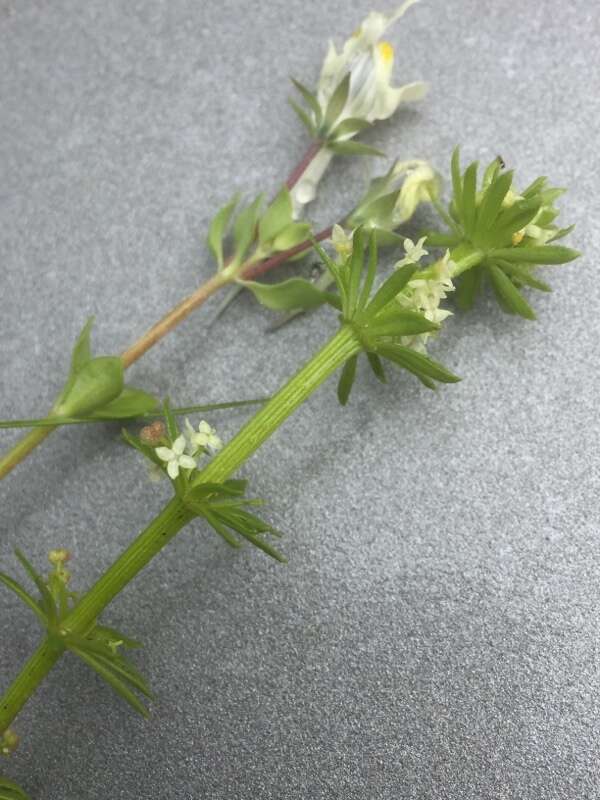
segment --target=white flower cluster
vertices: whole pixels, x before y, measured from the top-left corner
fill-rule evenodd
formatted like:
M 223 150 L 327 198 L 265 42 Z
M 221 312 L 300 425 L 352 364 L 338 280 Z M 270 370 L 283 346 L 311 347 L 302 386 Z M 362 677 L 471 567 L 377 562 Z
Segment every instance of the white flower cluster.
M 443 258 L 438 260 L 424 271 L 421 276 L 410 280 L 404 290 L 398 294 L 396 301 L 404 308 L 420 312 L 430 321 L 439 324 L 453 313 L 446 309 L 440 308 L 440 302 L 447 297 L 447 293 L 455 290 L 451 279 L 453 264 L 447 251 Z M 411 263 L 418 263 L 423 256 L 428 254 L 423 245 L 426 238 L 422 238 L 416 244 L 406 238 L 404 244 L 406 255 L 395 267 L 399 267 Z M 411 347 L 420 352 L 426 352 L 426 342 L 433 333 L 425 333 L 403 338 L 402 344 Z
M 177 478 L 181 469 L 195 469 L 197 465 L 197 460 L 199 456 L 206 452 L 214 453 L 222 448 L 222 442 L 215 430 L 204 420 L 199 423 L 197 431 L 186 418 L 186 434 L 181 434 L 176 438 L 171 447 L 161 446 L 155 448 L 156 455 L 166 463 L 167 473 L 172 480 Z

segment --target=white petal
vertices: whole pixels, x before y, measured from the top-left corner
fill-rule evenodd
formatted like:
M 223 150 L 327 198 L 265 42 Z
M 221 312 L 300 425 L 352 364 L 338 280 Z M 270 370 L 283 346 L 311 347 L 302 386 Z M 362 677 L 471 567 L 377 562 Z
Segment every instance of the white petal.
M 176 479 L 179 474 L 179 466 L 178 461 L 174 459 L 168 462 L 167 469 L 167 473 L 171 479 Z
M 175 457 L 175 453 L 169 448 L 163 446 L 155 448 L 156 455 L 162 460 L 165 461 L 170 461 Z
M 173 452 L 179 457 L 184 451 L 186 446 L 186 441 L 185 436 L 181 435 L 177 437 L 177 438 L 173 444 L 172 447 Z
M 192 437 L 195 431 L 188 418 L 186 418 L 185 421 L 185 425 L 186 431 L 189 437 Z
M 196 467 L 196 463 L 195 459 L 188 455 L 181 455 L 178 460 L 178 464 L 183 468 L 188 469 L 193 469 Z
M 204 420 L 203 420 L 199 423 L 198 427 L 198 431 L 199 433 L 210 434 L 212 430 L 211 426 Z

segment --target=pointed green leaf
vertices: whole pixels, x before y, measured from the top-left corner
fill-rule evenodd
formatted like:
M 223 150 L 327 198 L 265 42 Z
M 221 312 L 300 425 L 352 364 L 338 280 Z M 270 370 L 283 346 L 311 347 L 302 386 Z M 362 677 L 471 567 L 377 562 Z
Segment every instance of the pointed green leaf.
M 399 308 L 392 314 L 386 314 L 376 318 L 365 327 L 365 331 L 370 340 L 376 341 L 380 338 L 410 336 L 439 330 L 440 326 L 429 320 L 422 314 L 418 312 Z
M 369 247 L 367 267 L 367 271 L 358 302 L 358 310 L 361 311 L 365 308 L 370 296 L 375 278 L 378 259 L 377 254 L 377 245 L 376 232 L 372 230 L 369 237 Z
M 268 207 L 262 216 L 259 222 L 259 242 L 263 244 L 272 240 L 282 231 L 293 222 L 292 215 L 293 211 L 291 197 L 287 186 L 283 186 L 273 201 Z
M 237 216 L 233 228 L 235 248 L 234 261 L 241 262 L 248 248 L 255 238 L 260 208 L 263 201 L 263 195 L 261 194 L 251 203 L 242 209 Z
M 295 101 L 290 98 L 288 102 L 299 118 L 301 122 L 307 129 L 311 136 L 316 136 L 316 127 L 313 121 L 310 117 L 306 110 L 299 106 Z
M 75 343 L 72 353 L 70 374 L 75 375 L 85 364 L 91 360 L 91 347 L 90 342 L 91 332 L 94 322 L 94 317 L 90 316 L 86 322 Z
M 533 310 L 507 275 L 496 264 L 491 264 L 488 268 L 494 290 L 499 299 L 501 300 L 509 312 L 519 315 L 527 319 L 535 320 L 536 316 Z
M 540 205 L 538 200 L 534 198 L 529 200 L 517 201 L 514 205 L 507 209 L 503 209 L 492 232 L 494 241 L 501 242 L 506 240 L 510 241 L 512 234 L 519 231 L 531 222 L 535 218 L 539 211 Z
M 345 310 L 345 317 L 352 318 L 355 314 L 358 302 L 358 296 L 363 268 L 364 261 L 363 232 L 361 226 L 354 231 L 353 237 L 352 252 L 349 261 L 348 300 L 348 306 Z
M 223 239 L 230 221 L 233 212 L 239 201 L 239 194 L 236 194 L 227 204 L 220 209 L 212 220 L 210 225 L 207 239 L 208 245 L 217 262 L 219 270 L 223 269 L 224 264 L 223 249 Z
M 478 162 L 474 162 L 467 167 L 465 172 L 463 184 L 462 209 L 462 214 L 466 233 L 470 236 L 475 230 L 477 214 L 476 199 Z
M 312 283 L 304 279 L 298 278 L 292 278 L 280 283 L 272 284 L 266 284 L 250 281 L 244 281 L 243 285 L 251 291 L 260 303 L 273 310 L 312 309 L 327 303 L 337 309 L 341 309 L 340 299 L 332 293 L 320 290 Z
M 479 266 L 475 266 L 463 273 L 458 282 L 456 293 L 456 298 L 458 306 L 464 311 L 471 309 L 480 290 L 483 276 L 482 268 Z
M 311 235 L 311 225 L 307 223 L 292 222 L 280 231 L 273 241 L 272 246 L 274 251 L 280 251 L 287 250 L 309 240 Z
M 170 402 L 167 397 L 163 402 L 163 409 L 166 428 L 169 437 L 172 443 L 177 439 L 180 433 L 176 420 L 172 412 Z
M 57 414 L 63 416 L 84 417 L 107 404 L 121 393 L 123 389 L 123 363 L 119 357 L 107 356 L 101 356 L 90 360 L 81 367 L 69 382 L 68 387 L 64 393 L 57 408 Z
M 22 566 L 36 586 L 41 595 L 41 607 L 51 625 L 56 624 L 57 616 L 56 605 L 46 583 L 33 567 L 19 548 L 15 548 L 15 554 Z
M 458 146 L 453 151 L 451 162 L 451 171 L 453 190 L 453 199 L 457 210 L 462 210 L 462 181 L 460 165 L 460 150 Z
M 371 319 L 389 303 L 393 300 L 396 296 L 406 285 L 416 271 L 417 265 L 413 264 L 409 264 L 399 268 L 388 278 L 378 290 L 360 318 L 367 318 Z
M 497 264 L 502 270 L 521 284 L 546 292 L 552 292 L 551 286 L 540 279 L 530 271 L 533 268 L 522 264 L 513 264 L 503 261 L 498 261 Z
M 339 117 L 345 106 L 349 93 L 351 75 L 348 71 L 345 76 L 340 82 L 334 91 L 330 99 L 325 112 L 323 127 L 328 131 L 333 124 Z
M 378 380 L 383 383 L 387 383 L 387 380 L 382 362 L 378 355 L 374 352 L 367 351 L 366 355 L 369 363 L 373 372 Z
M 495 258 L 501 259 L 513 263 L 526 263 L 542 265 L 550 265 L 563 264 L 571 261 L 577 258 L 581 255 L 578 251 L 559 245 L 543 245 L 541 246 L 523 246 L 517 247 L 496 249 L 490 254 Z
M 342 406 L 346 405 L 356 376 L 357 355 L 354 355 L 345 362 L 338 384 L 337 392 L 338 400 Z
M 309 107 L 315 115 L 317 125 L 320 124 L 322 114 L 320 105 L 315 95 L 311 92 L 301 83 L 292 77 L 291 79 L 296 89 L 298 90 Z
M 330 139 L 332 142 L 344 137 L 351 136 L 368 128 L 372 127 L 372 123 L 360 118 L 348 118 L 339 123 L 330 134 Z
M 502 204 L 512 184 L 514 172 L 510 171 L 502 174 L 488 186 L 483 196 L 479 210 L 478 228 L 484 230 L 490 228 L 494 223 L 502 206 Z
M 92 417 L 103 419 L 124 419 L 137 417 L 156 410 L 159 403 L 157 399 L 145 391 L 133 387 L 125 386 L 119 396 L 104 406 L 92 412 Z
M 74 653 L 96 672 L 136 711 L 146 718 L 149 718 L 149 711 L 119 675 L 97 656 L 90 653 L 73 645 L 70 649 Z
M 340 142 L 328 142 L 327 148 L 338 155 L 359 156 L 370 156 L 385 157 L 385 153 L 382 151 L 376 148 L 357 141 L 342 141 Z
M 9 576 L 3 573 L 0 573 L 0 581 L 2 582 L 20 598 L 35 614 L 45 627 L 47 628 L 48 620 L 46 615 L 40 606 L 30 594 L 16 581 Z
M 521 192 L 521 195 L 526 198 L 532 197 L 542 191 L 547 181 L 547 177 L 541 176 L 534 180 L 526 189 Z
M 422 376 L 446 383 L 452 383 L 460 381 L 461 379 L 449 371 L 442 365 L 425 355 L 410 348 L 395 344 L 378 346 L 378 353 L 383 357 L 393 362 L 421 378 Z

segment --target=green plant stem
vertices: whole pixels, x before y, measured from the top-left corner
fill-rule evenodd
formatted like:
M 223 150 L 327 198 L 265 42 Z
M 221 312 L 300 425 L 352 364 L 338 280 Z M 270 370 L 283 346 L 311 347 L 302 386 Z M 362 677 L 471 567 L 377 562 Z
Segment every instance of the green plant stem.
M 258 412 L 202 471 L 199 477 L 202 482 L 222 482 L 234 473 L 310 395 L 322 382 L 349 358 L 362 350 L 354 331 L 344 325 L 337 334 Z M 109 568 L 63 621 L 62 629 L 84 635 L 103 610 L 175 536 L 195 515 L 185 505 L 181 498 L 175 497 Z M 35 653 L 0 701 L 0 732 L 5 730 L 62 654 L 46 640 Z
M 7 420 L 0 421 L 0 429 L 27 428 L 53 428 L 68 425 L 122 423 L 147 420 L 159 418 L 164 416 L 163 411 L 143 413 L 134 417 L 120 418 L 101 417 L 93 418 L 61 417 L 57 418 L 49 417 L 37 419 Z M 202 404 L 172 408 L 171 412 L 176 416 L 208 411 L 241 408 L 248 406 L 264 404 L 271 398 L 268 397 L 236 401 Z
M 0 458 L 0 480 L 3 478 L 22 461 L 44 440 L 55 430 L 55 425 L 50 424 L 45 427 L 35 428 L 22 437 L 5 455 Z

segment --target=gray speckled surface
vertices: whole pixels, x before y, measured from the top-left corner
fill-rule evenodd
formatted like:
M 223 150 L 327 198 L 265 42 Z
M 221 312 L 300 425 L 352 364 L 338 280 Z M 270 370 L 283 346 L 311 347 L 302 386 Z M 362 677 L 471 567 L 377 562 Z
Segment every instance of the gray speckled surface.
M 579 223 L 573 243 L 586 253 L 577 264 L 554 271 L 554 295 L 536 295 L 537 324 L 504 316 L 488 298 L 474 312 L 452 318 L 435 353 L 465 380 L 430 394 L 402 373 L 382 388 L 361 371 L 351 407 L 340 413 L 330 382 L 252 460 L 246 469 L 257 493 L 271 499 L 269 517 L 286 531 L 287 568 L 252 551 L 232 552 L 196 523 L 112 605 L 105 618 L 148 643 L 138 660 L 158 695 L 151 721 L 142 722 L 71 657 L 55 670 L 17 722 L 24 744 L 6 770 L 38 800 L 319 798 L 584 799 L 600 797 L 598 619 L 600 600 L 598 366 L 598 154 L 600 21 L 589 2 L 429 2 L 412 9 L 395 31 L 398 79 L 426 78 L 433 86 L 428 100 L 378 127 L 368 140 L 401 157 L 427 156 L 445 171 L 452 145 L 464 142 L 465 157 L 502 155 L 527 181 L 541 172 L 571 189 L 562 202 L 565 220 Z M 209 214 L 236 189 L 274 188 L 305 148 L 305 137 L 285 104 L 288 74 L 314 82 L 328 35 L 349 33 L 369 8 L 369 2 L 267 2 L 4 0 L 0 5 L 0 333 L 3 417 L 43 413 L 61 383 L 71 342 L 88 314 L 97 314 L 97 350 L 117 352 L 209 271 L 203 238 Z M 16 572 L 11 550 L 17 542 L 40 564 L 52 545 L 72 548 L 78 585 L 85 588 L 161 506 L 169 489 L 147 484 L 143 466 L 118 441 L 117 430 L 77 428 L 57 435 L 1 487 L 1 568 Z M 245 298 L 210 331 L 201 311 L 131 370 L 137 382 L 186 404 L 272 391 L 314 350 L 334 324 L 324 311 L 265 338 L 268 314 Z M 36 624 L 12 596 L 0 594 L 0 685 L 5 686 L 40 639 Z M 350 160 L 331 171 L 312 214 L 321 223 L 349 204 L 363 182 L 365 164 Z M 229 437 L 244 418 L 239 411 L 210 418 Z

